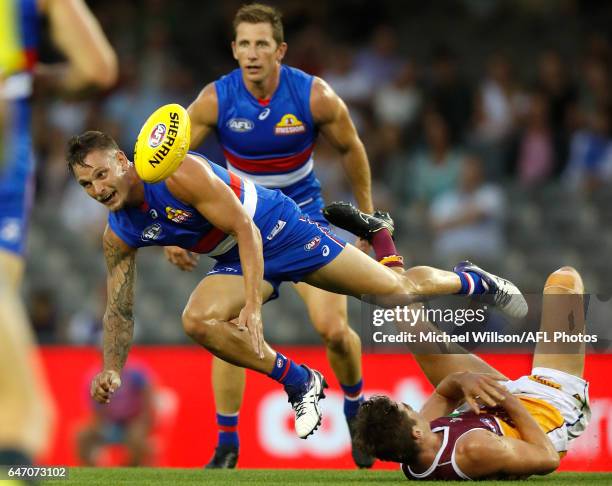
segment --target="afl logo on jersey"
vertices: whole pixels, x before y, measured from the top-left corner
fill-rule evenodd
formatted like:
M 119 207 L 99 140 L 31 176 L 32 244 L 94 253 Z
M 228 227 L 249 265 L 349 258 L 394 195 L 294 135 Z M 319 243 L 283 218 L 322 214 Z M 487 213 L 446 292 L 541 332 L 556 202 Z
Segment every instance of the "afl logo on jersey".
M 315 236 L 314 238 L 304 245 L 304 250 L 309 251 L 313 250 L 318 247 L 321 241 L 321 236 Z
M 228 121 L 226 125 L 230 130 L 235 132 L 242 133 L 250 131 L 254 128 L 254 123 L 248 119 L 242 118 L 233 118 Z
M 149 141 L 148 145 L 152 148 L 156 148 L 161 144 L 163 140 L 167 130 L 166 125 L 162 123 L 157 123 L 154 127 L 149 137 Z
M 159 223 L 155 223 L 148 227 L 142 232 L 141 239 L 145 241 L 157 240 L 160 236 L 162 232 L 162 227 Z
M 304 125 L 295 115 L 291 114 L 285 114 L 281 119 L 276 125 L 274 131 L 275 135 L 290 135 L 303 133 L 306 131 L 306 127 Z

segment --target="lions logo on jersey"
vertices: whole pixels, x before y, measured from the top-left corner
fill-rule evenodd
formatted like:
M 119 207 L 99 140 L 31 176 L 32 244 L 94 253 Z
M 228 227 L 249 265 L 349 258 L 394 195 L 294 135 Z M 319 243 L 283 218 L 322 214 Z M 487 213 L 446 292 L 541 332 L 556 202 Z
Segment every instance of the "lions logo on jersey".
M 306 132 L 306 128 L 304 125 L 295 115 L 291 114 L 285 114 L 281 119 L 275 126 L 274 131 L 275 135 L 290 135 L 302 133 Z

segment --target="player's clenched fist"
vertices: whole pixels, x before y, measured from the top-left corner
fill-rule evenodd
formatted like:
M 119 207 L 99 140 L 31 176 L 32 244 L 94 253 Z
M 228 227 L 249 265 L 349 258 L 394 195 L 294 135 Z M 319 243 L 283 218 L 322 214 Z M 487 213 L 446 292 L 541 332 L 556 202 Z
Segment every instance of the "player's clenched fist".
M 112 395 L 121 385 L 121 381 L 119 373 L 113 370 L 104 370 L 96 375 L 93 380 L 91 386 L 91 396 L 100 403 L 109 403 Z

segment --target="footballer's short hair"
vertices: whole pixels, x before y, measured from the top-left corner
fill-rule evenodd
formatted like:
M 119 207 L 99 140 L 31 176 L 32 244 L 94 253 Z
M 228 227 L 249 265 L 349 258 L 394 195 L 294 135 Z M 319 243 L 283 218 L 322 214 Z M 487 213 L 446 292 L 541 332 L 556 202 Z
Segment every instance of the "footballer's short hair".
M 282 21 L 282 15 L 280 11 L 274 7 L 258 3 L 244 4 L 237 12 L 233 20 L 234 38 L 236 37 L 237 29 L 238 25 L 242 23 L 248 23 L 252 24 L 261 23 L 269 23 L 272 28 L 273 37 L 278 46 L 284 42 L 284 31 Z
M 404 463 L 411 463 L 418 454 L 419 449 L 412 435 L 412 429 L 417 423 L 408 416 L 402 406 L 388 397 L 382 395 L 378 395 L 370 398 L 361 405 L 355 422 L 356 444 L 360 450 L 383 461 L 392 461 Z

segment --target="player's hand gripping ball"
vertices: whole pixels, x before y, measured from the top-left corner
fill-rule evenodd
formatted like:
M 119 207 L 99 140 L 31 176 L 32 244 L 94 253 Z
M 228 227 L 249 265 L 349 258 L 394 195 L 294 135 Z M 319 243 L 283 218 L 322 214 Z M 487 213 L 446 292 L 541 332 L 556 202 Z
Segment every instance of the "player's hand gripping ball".
M 156 183 L 169 177 L 181 164 L 189 149 L 190 141 L 190 118 L 185 108 L 178 104 L 167 104 L 157 109 L 147 120 L 141 129 L 137 139 L 134 151 L 134 161 L 136 172 L 141 179 L 148 183 Z

